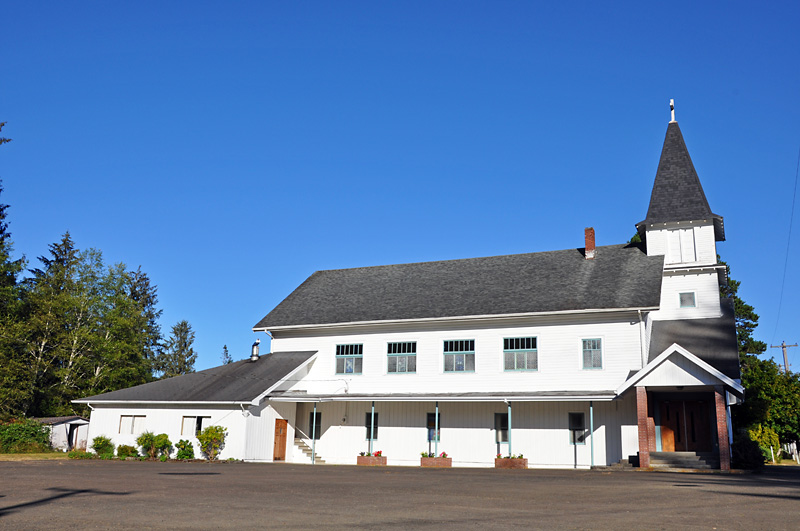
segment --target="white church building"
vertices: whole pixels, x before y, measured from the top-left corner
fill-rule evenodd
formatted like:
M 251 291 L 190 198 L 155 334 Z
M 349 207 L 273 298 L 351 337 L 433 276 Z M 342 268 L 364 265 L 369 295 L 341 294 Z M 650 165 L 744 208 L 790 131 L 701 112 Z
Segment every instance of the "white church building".
M 646 217 L 636 225 L 643 242 L 595 247 L 594 229 L 586 229 L 583 247 L 547 252 L 315 272 L 252 328 L 271 335 L 271 353 L 199 372 L 78 400 L 91 408 L 89 439 L 105 434 L 117 444 L 131 444 L 142 430 L 167 433 L 172 441 L 190 439 L 206 425 L 226 426 L 229 436 L 220 458 L 303 463 L 355 464 L 358 453 L 380 450 L 390 465 L 418 466 L 421 451 L 446 452 L 457 466 L 492 466 L 496 455 L 524 454 L 530 467 L 582 468 L 613 464 L 633 456 L 643 468 L 675 456 L 675 464 L 692 456 L 709 466 L 730 469 L 730 406 L 742 398 L 732 300 L 720 299 L 719 285 L 727 281 L 725 267 L 717 263 L 716 242 L 725 240 L 723 217 L 712 213 L 674 116 L 668 126 Z

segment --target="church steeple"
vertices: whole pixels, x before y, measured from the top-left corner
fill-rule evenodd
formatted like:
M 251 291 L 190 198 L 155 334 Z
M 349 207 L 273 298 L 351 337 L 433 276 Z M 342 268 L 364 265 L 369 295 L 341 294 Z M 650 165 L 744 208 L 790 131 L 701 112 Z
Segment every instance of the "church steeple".
M 715 241 L 725 241 L 723 218 L 712 212 L 684 141 L 679 125 L 674 119 L 674 104 L 671 99 L 672 120 L 668 125 L 651 197 L 646 219 L 636 224 L 639 235 L 644 235 L 647 226 L 673 222 L 712 221 L 714 225 Z

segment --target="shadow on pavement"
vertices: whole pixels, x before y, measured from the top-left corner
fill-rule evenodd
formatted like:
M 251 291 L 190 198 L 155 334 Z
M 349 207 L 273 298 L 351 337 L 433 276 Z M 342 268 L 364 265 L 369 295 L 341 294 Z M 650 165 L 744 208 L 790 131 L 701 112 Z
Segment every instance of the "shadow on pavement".
M 39 506 L 47 504 L 53 501 L 78 495 L 85 494 L 121 496 L 131 494 L 133 492 L 113 492 L 101 491 L 94 489 L 70 489 L 54 487 L 46 490 L 54 491 L 59 493 L 48 497 L 33 501 L 5 507 L 0 507 L 0 517 L 7 515 L 20 509 Z
M 220 475 L 220 472 L 159 472 L 158 475 L 165 475 L 186 476 L 201 476 Z

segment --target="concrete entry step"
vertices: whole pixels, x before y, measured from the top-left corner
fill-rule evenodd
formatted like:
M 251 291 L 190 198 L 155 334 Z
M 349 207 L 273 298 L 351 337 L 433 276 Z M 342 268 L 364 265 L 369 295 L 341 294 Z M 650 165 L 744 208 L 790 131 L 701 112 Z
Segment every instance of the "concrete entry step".
M 312 454 L 312 450 L 310 446 L 303 439 L 299 438 L 295 438 L 294 441 L 295 446 L 299 448 L 304 455 L 308 460 L 309 464 L 311 462 Z M 317 451 L 314 457 L 314 463 L 319 464 L 327 464 Z
M 720 469 L 720 463 L 718 454 L 710 452 L 650 452 L 650 466 L 654 468 L 671 468 L 694 469 Z

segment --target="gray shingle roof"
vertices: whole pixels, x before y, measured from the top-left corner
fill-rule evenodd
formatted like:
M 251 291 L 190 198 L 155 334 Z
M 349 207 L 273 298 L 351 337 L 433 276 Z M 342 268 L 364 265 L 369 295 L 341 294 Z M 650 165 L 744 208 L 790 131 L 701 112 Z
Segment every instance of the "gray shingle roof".
M 722 216 L 712 213 L 677 122 L 669 122 L 654 183 L 646 219 L 636 225 L 639 232 L 643 233 L 647 224 L 682 221 L 713 220 L 717 241 L 724 241 L 724 228 Z
M 730 378 L 735 379 L 741 378 L 734 315 L 733 299 L 721 299 L 723 314 L 721 318 L 701 319 L 691 319 L 668 321 L 654 321 L 653 326 L 648 361 L 652 361 L 673 343 L 677 343 Z
M 301 352 L 283 352 L 264 355 L 257 361 L 244 360 L 201 371 L 90 397 L 74 401 L 79 403 L 108 401 L 205 402 L 250 402 L 311 358 L 316 352 L 311 350 Z
M 582 310 L 656 307 L 659 303 L 663 262 L 663 256 L 648 257 L 640 247 L 633 245 L 598 246 L 595 260 L 585 260 L 583 249 L 578 249 L 514 255 L 322 271 L 313 274 L 256 325 L 254 329 L 270 329 L 274 327 L 429 318 Z

